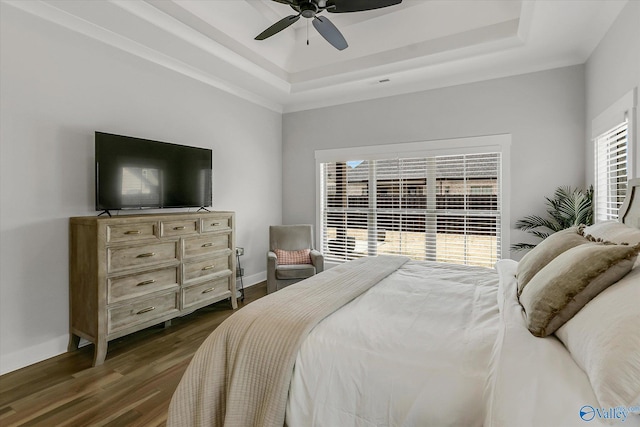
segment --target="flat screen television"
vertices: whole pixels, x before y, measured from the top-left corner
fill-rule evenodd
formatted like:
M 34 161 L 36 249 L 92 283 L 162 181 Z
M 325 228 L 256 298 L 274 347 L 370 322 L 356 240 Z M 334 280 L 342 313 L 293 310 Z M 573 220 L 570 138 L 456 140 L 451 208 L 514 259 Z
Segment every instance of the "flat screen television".
M 96 210 L 105 211 L 125 209 L 207 207 L 212 206 L 212 150 L 100 132 L 95 132 L 95 178 Z

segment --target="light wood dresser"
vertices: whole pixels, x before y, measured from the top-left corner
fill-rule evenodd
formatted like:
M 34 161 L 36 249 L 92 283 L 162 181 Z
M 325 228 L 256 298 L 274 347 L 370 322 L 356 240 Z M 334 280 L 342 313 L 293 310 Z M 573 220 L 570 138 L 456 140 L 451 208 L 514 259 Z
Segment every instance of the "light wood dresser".
M 230 299 L 233 309 L 237 308 L 235 285 L 235 217 L 233 212 L 206 212 L 196 213 L 125 215 L 113 217 L 75 217 L 70 219 L 70 334 L 69 351 L 77 349 L 81 337 L 95 344 L 94 366 L 103 364 L 109 341 L 142 329 L 164 322 L 169 325 L 170 319 L 190 313 L 197 309 L 224 299 Z

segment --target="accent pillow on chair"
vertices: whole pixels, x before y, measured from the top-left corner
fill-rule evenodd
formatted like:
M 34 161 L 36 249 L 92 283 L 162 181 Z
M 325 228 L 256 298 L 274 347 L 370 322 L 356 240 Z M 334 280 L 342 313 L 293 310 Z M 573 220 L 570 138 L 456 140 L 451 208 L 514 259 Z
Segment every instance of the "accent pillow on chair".
M 279 249 L 275 249 L 274 251 L 277 257 L 277 261 L 278 265 L 289 265 L 308 264 L 312 264 L 310 255 L 311 249 L 304 249 L 289 251 Z

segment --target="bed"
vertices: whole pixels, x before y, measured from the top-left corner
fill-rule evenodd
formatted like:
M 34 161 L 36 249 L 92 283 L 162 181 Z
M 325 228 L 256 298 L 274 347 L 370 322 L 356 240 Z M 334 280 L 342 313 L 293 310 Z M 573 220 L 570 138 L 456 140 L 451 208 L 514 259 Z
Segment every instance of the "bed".
M 401 257 L 364 258 L 331 269 L 261 299 L 234 313 L 210 335 L 195 355 L 173 397 L 168 416 L 168 426 L 524 426 L 560 426 L 609 425 L 640 426 L 640 259 L 640 179 L 630 181 L 627 197 L 620 213 L 620 222 L 609 222 L 581 229 L 565 239 L 581 240 L 572 248 L 559 250 L 548 245 L 520 263 L 503 259 L 492 269 L 414 261 Z M 605 257 L 598 252 L 594 261 L 580 267 L 579 274 L 594 268 L 598 276 L 561 309 L 540 306 L 538 292 L 558 292 L 555 286 L 545 291 L 543 279 L 585 251 L 624 252 L 607 272 L 596 265 Z M 542 263 L 538 272 L 522 285 L 532 259 L 543 259 L 555 249 L 560 253 Z M 574 304 L 588 291 L 595 294 L 578 309 Z M 539 311 L 549 316 L 539 329 Z M 556 320 L 565 313 L 569 320 Z

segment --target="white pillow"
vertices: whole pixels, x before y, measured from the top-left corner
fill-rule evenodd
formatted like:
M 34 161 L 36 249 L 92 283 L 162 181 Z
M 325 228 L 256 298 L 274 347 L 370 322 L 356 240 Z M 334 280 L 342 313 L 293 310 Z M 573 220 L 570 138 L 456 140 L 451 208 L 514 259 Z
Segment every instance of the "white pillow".
M 557 330 L 555 334 L 564 344 L 576 362 L 587 374 L 595 394 L 601 406 L 606 408 L 624 406 L 640 406 L 640 267 L 635 267 L 632 271 L 597 296 L 581 309 L 576 315 Z

